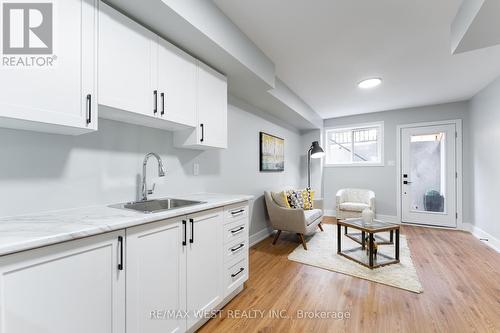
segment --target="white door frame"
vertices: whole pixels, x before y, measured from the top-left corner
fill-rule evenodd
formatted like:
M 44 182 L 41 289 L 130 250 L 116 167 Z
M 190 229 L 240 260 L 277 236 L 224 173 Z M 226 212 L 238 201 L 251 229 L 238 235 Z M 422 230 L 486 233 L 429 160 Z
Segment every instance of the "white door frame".
M 397 166 L 396 170 L 397 188 L 397 216 L 399 223 L 402 223 L 402 202 L 401 198 L 402 188 L 402 162 L 401 164 L 402 153 L 401 134 L 403 129 L 408 128 L 429 126 L 453 124 L 455 125 L 457 134 L 456 141 L 456 170 L 457 174 L 456 183 L 456 200 L 457 220 L 456 229 L 463 229 L 463 160 L 462 119 L 456 119 L 452 120 L 430 122 L 414 123 L 397 126 L 397 161 L 396 159 Z M 408 225 L 412 223 L 404 223 Z M 451 229 L 448 226 L 447 229 Z

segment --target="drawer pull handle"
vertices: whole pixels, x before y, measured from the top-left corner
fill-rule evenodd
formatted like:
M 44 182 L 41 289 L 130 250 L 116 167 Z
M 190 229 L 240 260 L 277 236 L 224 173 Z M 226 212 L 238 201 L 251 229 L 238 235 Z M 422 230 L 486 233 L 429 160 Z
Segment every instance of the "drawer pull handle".
M 244 244 L 242 243 L 240 244 L 236 247 L 231 249 L 232 252 L 234 252 L 238 250 L 239 250 L 244 247 Z
M 231 230 L 231 233 L 234 234 L 239 232 L 245 229 L 245 228 L 246 227 L 242 226 L 240 228 L 233 230 Z
M 233 277 L 235 277 L 244 271 L 244 268 L 240 268 L 240 269 L 237 273 L 231 274 L 231 277 L 235 278 Z
M 235 215 L 243 213 L 245 210 L 243 209 L 239 209 L 241 210 L 231 212 L 232 215 Z

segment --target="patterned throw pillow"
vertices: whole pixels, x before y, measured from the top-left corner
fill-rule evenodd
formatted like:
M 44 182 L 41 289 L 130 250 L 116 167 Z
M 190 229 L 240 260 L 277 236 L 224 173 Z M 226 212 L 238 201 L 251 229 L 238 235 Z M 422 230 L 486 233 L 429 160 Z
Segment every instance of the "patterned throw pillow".
M 292 190 L 287 192 L 287 197 L 290 208 L 299 209 L 309 210 L 313 209 L 313 202 L 314 192 L 307 188 L 303 190 Z
M 314 191 L 310 191 L 312 190 L 309 188 L 307 188 L 303 190 L 302 189 L 301 193 L 303 200 L 303 209 L 306 210 L 311 210 L 313 209 Z
M 288 201 L 290 205 L 291 208 L 298 209 L 302 209 L 303 207 L 303 198 L 300 191 L 291 191 L 288 196 Z

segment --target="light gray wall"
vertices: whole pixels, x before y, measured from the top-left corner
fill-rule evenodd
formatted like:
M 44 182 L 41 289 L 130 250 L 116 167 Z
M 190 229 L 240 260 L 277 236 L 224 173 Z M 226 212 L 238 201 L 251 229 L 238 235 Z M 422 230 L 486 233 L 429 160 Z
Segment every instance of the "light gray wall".
M 149 166 L 150 184 L 154 181 L 157 185 L 155 196 L 164 196 L 200 192 L 238 193 L 256 195 L 253 205 L 250 230 L 251 234 L 266 228 L 266 216 L 263 198 L 264 189 L 289 185 L 298 185 L 303 176 L 302 165 L 302 137 L 296 129 L 286 127 L 264 113 L 232 98 L 228 113 L 228 133 L 229 147 L 225 150 L 200 151 L 173 148 L 171 132 L 100 119 L 98 132 L 75 137 L 5 129 L 0 129 L 0 155 L 2 159 L 0 165 L 0 216 L 5 216 L 99 204 L 117 203 L 136 199 L 144 154 L 150 151 L 158 152 L 166 163 L 167 175 L 163 178 L 156 178 L 157 170 L 152 159 Z M 285 139 L 285 173 L 259 173 L 259 131 L 264 131 Z M 200 176 L 193 176 L 194 162 L 200 163 Z
M 397 196 L 398 174 L 396 165 L 397 127 L 399 125 L 422 122 L 459 119 L 463 119 L 463 131 L 464 153 L 463 157 L 464 165 L 464 187 L 463 191 L 464 217 L 464 222 L 471 221 L 470 195 L 471 185 L 470 181 L 471 177 L 470 166 L 468 162 L 470 158 L 470 135 L 468 101 L 415 108 L 404 109 L 328 119 L 324 123 L 325 128 L 331 127 L 384 121 L 384 148 L 385 166 L 359 167 L 325 167 L 323 174 L 323 181 L 325 204 L 325 209 L 335 209 L 335 195 L 338 189 L 349 187 L 368 188 L 376 192 L 377 213 L 385 215 L 396 216 L 398 200 Z M 389 166 L 387 161 L 393 161 L 395 166 Z
M 498 207 L 500 196 L 499 192 L 500 186 L 500 174 L 499 170 L 500 162 L 499 146 L 500 140 L 500 77 L 492 83 L 473 98 L 470 103 L 470 108 L 472 140 L 472 153 L 471 163 L 473 178 L 473 201 L 473 217 L 472 221 L 476 226 L 497 239 L 500 239 L 500 222 L 498 216 Z

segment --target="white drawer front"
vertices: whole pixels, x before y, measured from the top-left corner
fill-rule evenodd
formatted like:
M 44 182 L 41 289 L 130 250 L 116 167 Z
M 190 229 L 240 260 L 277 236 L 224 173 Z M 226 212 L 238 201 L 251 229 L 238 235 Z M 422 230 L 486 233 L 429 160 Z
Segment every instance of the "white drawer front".
M 236 221 L 232 223 L 224 225 L 224 242 L 225 244 L 230 243 L 242 237 L 246 239 L 247 237 L 248 239 L 248 222 L 247 218 L 242 220 Z
M 248 213 L 249 207 L 247 203 L 243 203 L 235 204 L 228 206 L 224 207 L 224 223 L 228 223 L 248 217 Z
M 236 241 L 224 246 L 224 263 L 228 263 L 237 261 L 247 257 L 248 255 L 248 239 L 246 238 L 242 238 L 238 240 L 236 240 Z
M 245 282 L 248 278 L 248 259 L 244 258 L 234 264 L 226 266 L 225 277 L 225 296 L 227 296 L 235 290 Z

